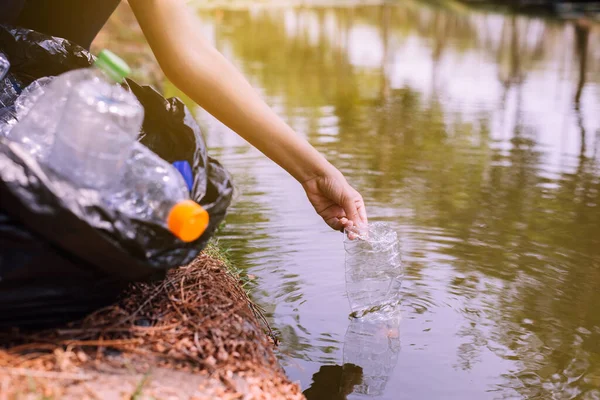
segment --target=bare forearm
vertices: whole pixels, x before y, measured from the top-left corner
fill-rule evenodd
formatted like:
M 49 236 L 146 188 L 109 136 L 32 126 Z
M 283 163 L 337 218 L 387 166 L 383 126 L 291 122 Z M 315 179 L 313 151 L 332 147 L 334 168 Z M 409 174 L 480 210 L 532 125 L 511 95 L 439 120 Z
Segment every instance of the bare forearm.
M 162 68 L 169 79 L 196 102 L 286 170 L 299 181 L 303 182 L 320 174 L 332 167 L 310 144 L 296 134 L 284 121 L 279 118 L 261 98 L 236 68 L 227 60 L 203 37 L 198 28 L 198 21 L 189 11 L 183 0 L 130 0 L 131 5 L 142 28 Z

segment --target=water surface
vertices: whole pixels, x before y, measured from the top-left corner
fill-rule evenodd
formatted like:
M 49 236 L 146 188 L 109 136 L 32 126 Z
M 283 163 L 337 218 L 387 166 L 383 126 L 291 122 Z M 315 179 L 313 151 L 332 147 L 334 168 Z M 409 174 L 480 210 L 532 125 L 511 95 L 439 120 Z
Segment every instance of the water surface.
M 299 185 L 292 178 L 220 124 L 200 112 L 213 153 L 232 171 L 240 192 L 219 238 L 240 265 L 257 277 L 253 296 L 266 310 L 281 339 L 279 355 L 291 379 L 300 381 L 310 399 L 352 398 L 371 391 L 372 398 L 397 399 L 600 398 L 600 50 L 599 26 L 433 6 L 415 1 L 380 5 L 325 7 L 255 7 L 247 9 L 199 11 L 205 30 L 219 49 L 239 66 L 279 114 L 343 171 L 365 198 L 371 220 L 391 222 L 401 236 L 406 270 L 400 321 L 385 321 L 374 328 L 348 320 L 349 306 L 345 297 L 343 236 L 328 229 L 313 212 Z
M 287 174 L 222 125 L 198 110 L 212 153 L 233 172 L 239 193 L 219 238 L 238 264 L 256 277 L 252 296 L 264 307 L 281 340 L 279 355 L 291 379 L 300 381 L 309 399 L 359 398 L 361 392 L 378 399 L 600 399 L 600 27 L 594 23 L 562 21 L 405 1 L 366 5 L 252 7 L 198 10 L 206 34 L 244 73 L 283 118 L 338 166 L 365 198 L 371 220 L 390 222 L 402 237 L 406 274 L 402 292 L 401 321 L 390 319 L 374 325 L 351 322 L 345 293 L 343 235 L 332 231 L 313 212 L 300 186 Z

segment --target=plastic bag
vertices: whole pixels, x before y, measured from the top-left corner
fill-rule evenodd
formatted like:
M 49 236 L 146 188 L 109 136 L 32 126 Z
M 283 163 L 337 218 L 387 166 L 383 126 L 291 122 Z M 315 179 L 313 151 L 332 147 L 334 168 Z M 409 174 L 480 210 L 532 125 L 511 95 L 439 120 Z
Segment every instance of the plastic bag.
M 230 175 L 217 161 L 208 156 L 199 126 L 181 101 L 174 98 L 166 99 L 153 89 L 128 80 L 127 84 L 145 108 L 145 117 L 140 141 L 168 162 L 186 161 L 192 166 L 193 178 L 191 197 L 205 208 L 211 217 L 209 227 L 199 239 L 190 243 L 183 243 L 164 228 L 120 215 L 109 209 L 93 193 L 75 189 L 43 171 L 34 159 L 21 152 L 19 148 L 0 137 L 0 326 L 33 325 L 57 322 L 78 317 L 114 300 L 118 293 L 129 282 L 163 278 L 167 269 L 186 264 L 196 257 L 224 218 L 231 199 L 233 188 Z M 93 58 L 86 50 L 64 39 L 52 37 L 26 29 L 0 26 L 0 50 L 6 54 L 11 64 L 10 78 L 22 84 L 20 90 L 36 79 L 91 65 Z

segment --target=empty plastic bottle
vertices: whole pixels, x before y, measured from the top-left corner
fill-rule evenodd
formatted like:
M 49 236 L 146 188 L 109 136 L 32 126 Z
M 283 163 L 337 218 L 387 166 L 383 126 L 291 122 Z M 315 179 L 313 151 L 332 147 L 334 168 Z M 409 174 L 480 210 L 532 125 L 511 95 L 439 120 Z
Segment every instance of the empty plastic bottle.
M 350 229 L 346 231 L 344 244 L 346 252 L 346 289 L 353 316 L 361 317 L 370 312 L 379 310 L 390 305 L 395 305 L 399 301 L 400 289 L 403 276 L 403 270 L 400 245 L 396 232 L 387 224 L 380 222 L 376 222 L 363 227 Z
M 4 53 L 0 52 L 0 137 L 6 137 L 12 128 L 17 123 L 15 108 L 10 104 L 17 95 L 17 93 L 10 79 L 6 78 L 8 72 L 10 68 L 10 64 Z
M 0 136 L 6 137 L 10 140 L 14 137 L 11 133 L 12 128 L 16 125 L 18 121 L 24 117 L 37 101 L 45 92 L 45 87 L 51 82 L 52 78 L 48 77 L 43 77 L 33 82 L 23 90 L 14 101 L 14 104 L 0 109 Z M 17 96 L 16 91 L 15 91 L 13 96 Z
M 46 93 L 47 87 L 52 81 L 53 77 L 43 77 L 34 81 L 24 89 L 22 91 L 17 98 L 14 103 L 17 119 L 23 119 L 29 111 L 42 96 Z
M 74 83 L 90 74 L 89 69 L 72 70 L 54 78 L 51 83 L 47 78 L 42 78 L 45 85 L 36 85 L 35 81 L 30 92 L 33 97 L 28 102 L 24 96 L 22 100 L 18 100 L 20 104 L 20 114 L 14 109 L 19 122 L 8 132 L 8 139 L 19 144 L 21 148 L 40 160 L 44 160 L 48 154 L 54 141 L 56 129 L 61 117 L 68 94 Z
M 10 139 L 20 144 L 22 148 L 40 160 L 45 161 L 54 169 L 81 186 L 98 188 L 115 179 L 114 174 L 123 166 L 143 120 L 143 109 L 133 94 L 129 93 L 118 85 L 130 71 L 126 63 L 108 50 L 103 50 L 98 56 L 93 67 L 70 71 L 56 77 L 44 88 L 45 92 L 27 113 L 11 131 Z
M 10 63 L 4 53 L 0 52 L 0 108 L 8 107 L 13 103 L 18 94 L 17 89 L 14 84 L 12 77 L 8 73 L 10 69 Z
M 17 122 L 15 107 L 11 106 L 9 107 L 4 107 L 0 108 L 0 137 L 8 137 L 9 134 L 12 128 Z
M 117 184 L 107 191 L 106 200 L 111 207 L 130 217 L 162 225 L 184 242 L 194 241 L 204 232 L 208 225 L 209 215 L 200 205 L 190 199 L 187 185 L 179 171 L 139 142 L 135 142 L 131 157 L 127 160 L 124 174 L 122 178 Z
M 68 95 L 60 121 L 57 126 L 54 142 L 47 160 L 47 165 L 81 187 L 102 189 L 118 180 L 132 149 L 140 130 L 143 119 L 143 108 L 135 96 L 115 83 L 121 82 L 130 72 L 128 66 L 118 57 L 107 51 L 103 51 L 99 55 L 92 72 L 85 72 L 86 77 L 73 86 Z

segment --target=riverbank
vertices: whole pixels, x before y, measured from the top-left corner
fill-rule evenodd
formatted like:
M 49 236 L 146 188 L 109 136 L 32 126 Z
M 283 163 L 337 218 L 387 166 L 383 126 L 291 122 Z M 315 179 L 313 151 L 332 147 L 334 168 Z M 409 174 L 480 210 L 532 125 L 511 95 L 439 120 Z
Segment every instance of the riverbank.
M 157 283 L 133 285 L 118 303 L 89 316 L 84 320 L 62 328 L 27 335 L 17 332 L 3 333 L 1 342 L 11 344 L 0 349 L 0 399 L 137 399 L 304 399 L 298 386 L 287 379 L 274 354 L 274 343 L 259 311 L 244 291 L 239 277 L 230 271 L 213 246 L 188 265 L 170 271 L 166 279 Z

